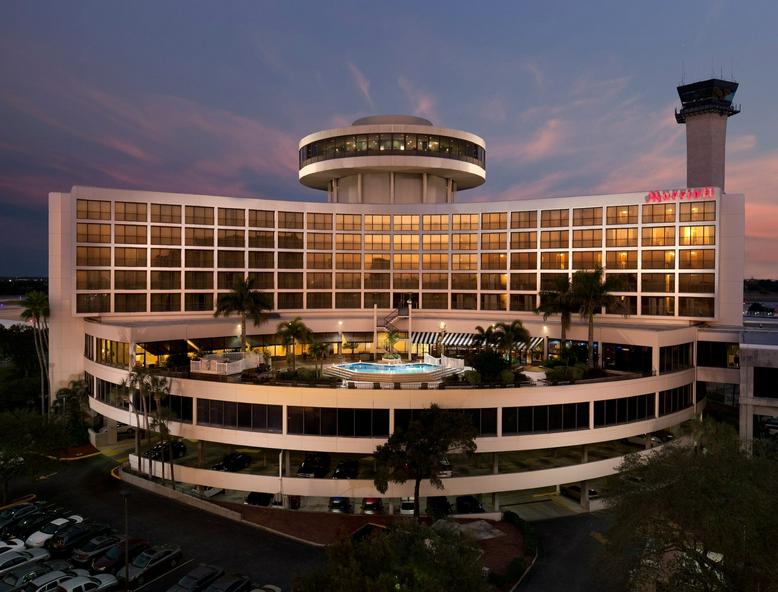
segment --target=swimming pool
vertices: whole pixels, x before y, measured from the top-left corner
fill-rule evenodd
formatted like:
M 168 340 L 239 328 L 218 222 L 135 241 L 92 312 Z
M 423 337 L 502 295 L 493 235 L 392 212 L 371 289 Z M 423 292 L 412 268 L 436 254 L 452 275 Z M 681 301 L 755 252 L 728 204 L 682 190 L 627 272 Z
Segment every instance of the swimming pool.
M 356 373 L 367 374 L 387 374 L 391 375 L 398 374 L 427 374 L 441 368 L 437 365 L 420 363 L 398 364 L 384 364 L 360 362 L 348 363 L 335 365 L 335 367 L 341 369 Z

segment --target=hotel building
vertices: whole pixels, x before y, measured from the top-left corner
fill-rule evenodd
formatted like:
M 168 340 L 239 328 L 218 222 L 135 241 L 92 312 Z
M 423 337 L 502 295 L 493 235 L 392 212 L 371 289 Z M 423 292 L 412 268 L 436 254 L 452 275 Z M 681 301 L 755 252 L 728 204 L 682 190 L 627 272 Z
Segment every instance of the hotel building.
M 194 485 L 318 498 L 379 496 L 369 476 L 371 452 L 399 425 L 432 403 L 467 413 L 478 427 L 477 456 L 456 465 L 442 492 L 423 485 L 422 495 L 490 494 L 496 508 L 503 493 L 597 479 L 613 473 L 625 454 L 657 440 L 646 435 L 680 431 L 711 399 L 741 410 L 741 427 L 750 438 L 755 415 L 778 415 L 767 390 L 778 364 L 761 343 L 756 348 L 768 361 L 740 351 L 751 344 L 743 324 L 744 196 L 724 192 L 724 146 L 726 119 L 738 112 L 732 101 L 737 84 L 714 80 L 679 87 L 683 108 L 675 115 L 688 131 L 689 188 L 616 194 L 477 203 L 461 202 L 459 194 L 486 182 L 486 142 L 478 136 L 408 116 L 376 116 L 304 137 L 299 144 L 299 182 L 327 193 L 327 201 L 286 201 L 79 187 L 49 197 L 52 390 L 85 375 L 91 390 L 90 405 L 109 425 L 136 423 L 134 414 L 115 392 L 132 367 L 160 368 L 183 360 L 184 372 L 171 372 L 171 434 L 199 442 L 199 457 L 176 465 L 176 480 Z M 397 347 L 405 355 L 427 353 L 439 340 L 449 348 L 467 347 L 476 326 L 520 319 L 533 337 L 523 355 L 540 360 L 559 346 L 559 318 L 536 315 L 541 291 L 553 288 L 556 278 L 599 266 L 622 280 L 613 307 L 605 307 L 594 323 L 597 354 L 602 367 L 623 373 L 621 381 L 484 389 L 448 388 L 356 389 L 266 385 L 240 381 L 243 358 L 207 370 L 188 359 L 239 349 L 237 317 L 213 318 L 216 300 L 244 275 L 273 299 L 273 320 L 248 329 L 250 345 L 265 355 L 283 358 L 287 349 L 275 334 L 277 324 L 298 317 L 339 355 L 347 340 L 363 358 L 380 354 L 386 329 L 395 327 L 404 337 Z M 297 479 L 294 467 L 310 451 L 361 461 L 360 479 Z M 202 451 L 256 448 L 266 469 L 228 473 L 208 469 Z M 574 318 L 567 339 L 586 341 L 587 324 Z M 413 491 L 410 484 L 390 486 L 384 497 L 397 499 Z

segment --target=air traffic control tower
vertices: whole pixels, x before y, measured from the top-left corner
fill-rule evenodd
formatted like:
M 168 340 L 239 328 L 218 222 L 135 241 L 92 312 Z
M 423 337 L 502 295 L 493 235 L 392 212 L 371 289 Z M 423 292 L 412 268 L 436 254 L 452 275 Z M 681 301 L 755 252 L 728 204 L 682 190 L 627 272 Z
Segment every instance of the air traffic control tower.
M 676 87 L 683 106 L 675 114 L 678 124 L 686 124 L 687 150 L 687 187 L 718 187 L 724 190 L 725 174 L 725 149 L 727 118 L 740 112 L 740 107 L 732 102 L 739 83 L 716 79 L 710 79 Z

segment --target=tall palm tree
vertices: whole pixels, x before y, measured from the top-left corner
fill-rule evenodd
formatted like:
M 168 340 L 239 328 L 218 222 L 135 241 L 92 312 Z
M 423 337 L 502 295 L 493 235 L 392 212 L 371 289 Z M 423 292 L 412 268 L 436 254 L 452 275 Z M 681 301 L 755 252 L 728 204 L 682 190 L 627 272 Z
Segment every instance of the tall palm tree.
M 215 317 L 239 314 L 241 323 L 241 348 L 243 352 L 248 349 L 246 333 L 246 325 L 247 319 L 251 319 L 256 327 L 267 320 L 265 312 L 272 309 L 272 299 L 268 295 L 253 289 L 253 280 L 246 277 L 237 279 L 231 291 L 219 297 L 214 315 Z
M 386 350 L 390 353 L 394 353 L 394 347 L 396 343 L 400 340 L 400 336 L 399 332 L 395 329 L 389 329 L 387 332 L 384 344 Z
M 312 337 L 312 332 L 302 320 L 301 317 L 295 317 L 293 320 L 279 323 L 276 334 L 282 338 L 283 342 L 291 347 L 292 361 L 292 371 L 295 371 L 296 365 L 296 357 L 295 346 L 297 342 L 304 343 L 310 342 Z
M 164 445 L 169 436 L 168 423 L 169 416 L 166 409 L 163 404 L 170 394 L 171 390 L 170 380 L 165 376 L 154 374 L 147 374 L 145 378 L 146 389 L 155 402 L 154 417 L 152 421 L 155 428 L 159 430 L 160 443 Z M 171 447 L 169 459 L 170 467 L 170 477 L 174 488 L 175 484 L 173 473 L 173 456 Z M 162 482 L 165 483 L 165 460 L 164 453 L 161 460 L 162 466 Z
M 317 379 L 321 374 L 321 366 L 320 362 L 325 358 L 329 350 L 329 344 L 325 342 L 314 342 L 309 345 L 308 351 L 314 360 Z
M 475 334 L 472 339 L 472 343 L 476 348 L 483 349 L 491 349 L 495 344 L 495 326 L 493 325 L 488 326 L 484 329 L 481 325 L 475 327 Z
M 603 280 L 603 268 L 598 266 L 593 271 L 576 271 L 573 276 L 572 283 L 572 292 L 577 303 L 580 316 L 588 321 L 588 348 L 587 367 L 591 369 L 594 365 L 594 351 L 593 347 L 594 337 L 594 316 L 601 313 L 603 308 L 611 299 L 611 292 L 620 288 L 617 278 L 609 277 Z
M 560 314 L 560 353 L 565 352 L 567 331 L 570 327 L 572 315 L 580 308 L 575 300 L 575 296 L 573 292 L 570 280 L 568 275 L 563 275 L 556 279 L 552 290 L 542 291 L 540 295 L 540 305 L 535 312 L 542 315 L 545 322 L 551 315 Z
M 520 320 L 515 320 L 510 324 L 503 322 L 498 323 L 494 331 L 495 340 L 498 346 L 508 357 L 509 367 L 512 367 L 512 352 L 521 344 L 526 344 L 530 342 L 531 336 Z
M 143 458 L 140 452 L 140 433 L 141 427 L 139 407 L 134 396 L 135 390 L 132 378 L 129 376 L 120 381 L 116 388 L 115 395 L 118 400 L 126 403 L 128 407 L 128 411 L 132 411 L 135 416 L 135 426 L 134 433 L 135 455 L 139 462 L 138 471 L 143 474 L 143 465 L 142 467 Z M 115 403 L 119 401 L 111 401 Z
M 46 414 L 46 393 L 50 391 L 48 353 L 48 319 L 50 311 L 48 296 L 45 292 L 37 291 L 28 292 L 22 302 L 24 308 L 21 314 L 22 319 L 32 324 L 36 353 L 40 369 L 41 389 L 41 413 Z
M 138 406 L 143 417 L 143 426 L 144 434 L 147 436 L 150 430 L 148 396 L 148 379 L 149 373 L 147 369 L 140 367 L 136 367 L 128 374 L 127 383 L 132 392 L 133 402 L 133 406 L 136 411 L 136 419 L 138 415 Z M 152 464 L 151 460 L 149 460 L 148 474 L 151 479 L 153 477 Z M 139 423 L 135 430 L 140 429 Z M 139 463 L 141 463 L 140 456 L 139 457 Z M 141 468 L 141 464 L 139 464 L 139 469 Z

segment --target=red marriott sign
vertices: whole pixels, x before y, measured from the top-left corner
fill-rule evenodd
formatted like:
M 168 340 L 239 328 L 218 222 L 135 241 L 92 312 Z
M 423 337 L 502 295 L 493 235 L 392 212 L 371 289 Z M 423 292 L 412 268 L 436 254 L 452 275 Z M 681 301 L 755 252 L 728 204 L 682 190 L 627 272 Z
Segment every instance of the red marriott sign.
M 703 188 L 692 188 L 657 191 L 651 191 L 645 195 L 645 203 L 673 201 L 692 200 L 706 199 L 715 197 L 714 193 L 715 187 L 705 187 Z

